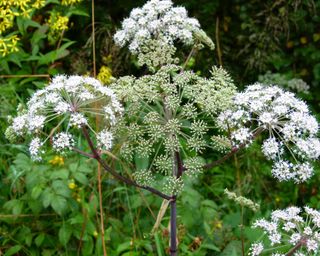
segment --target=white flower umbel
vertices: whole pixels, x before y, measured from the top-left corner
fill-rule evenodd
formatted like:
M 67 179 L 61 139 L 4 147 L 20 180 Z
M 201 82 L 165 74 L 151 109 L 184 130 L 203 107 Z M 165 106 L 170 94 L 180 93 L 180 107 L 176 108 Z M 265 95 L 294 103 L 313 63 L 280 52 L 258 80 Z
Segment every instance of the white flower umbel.
M 72 134 L 70 134 L 63 132 L 59 132 L 61 133 L 57 133 L 53 138 L 53 149 L 57 151 L 57 152 L 61 152 L 66 150 L 70 150 L 74 145 L 74 141 L 71 135 Z
M 14 118 L 12 124 L 8 129 L 18 136 L 29 136 L 33 137 L 29 149 L 32 158 L 38 160 L 43 152 L 40 148 L 52 137 L 53 150 L 60 152 L 71 149 L 74 145 L 73 135 L 78 136 L 79 132 L 78 130 L 84 126 L 88 127 L 96 136 L 97 141 L 106 149 L 110 149 L 112 136 L 109 130 L 116 122 L 119 116 L 122 112 L 122 107 L 112 90 L 102 85 L 98 80 L 89 77 L 60 75 L 53 78 L 50 84 L 43 89 L 36 92 L 27 103 L 27 109 Z M 103 132 L 96 133 L 92 126 L 96 123 L 96 118 L 99 118 Z M 44 136 L 43 140 L 40 136 Z
M 204 31 L 200 29 L 200 25 L 197 19 L 188 17 L 186 9 L 183 7 L 173 7 L 173 4 L 171 0 L 150 0 L 142 7 L 133 9 L 130 14 L 129 18 L 123 19 L 121 30 L 117 31 L 114 37 L 115 43 L 121 47 L 129 43 L 129 49 L 133 54 L 138 54 L 148 41 L 155 39 L 167 44 L 173 45 L 174 41 L 178 40 L 187 45 L 192 45 L 195 40 L 196 34 L 204 36 L 205 35 Z M 210 42 L 209 46 L 213 47 L 213 43 L 207 37 L 206 40 Z
M 262 243 L 257 243 L 253 244 L 250 248 L 249 255 L 251 256 L 255 256 L 260 255 L 260 254 L 263 250 L 264 248 Z
M 265 85 L 256 83 L 247 87 L 245 91 L 236 95 L 233 100 L 234 104 L 234 109 L 230 109 L 221 113 L 218 118 L 218 126 L 222 129 L 231 132 L 230 136 L 235 147 L 245 144 L 251 143 L 253 135 L 257 132 L 267 131 L 268 137 L 263 141 L 262 148 L 263 154 L 270 160 L 274 162 L 272 173 L 279 181 L 293 180 L 297 183 L 303 182 L 312 176 L 313 172 L 311 161 L 316 160 L 320 155 L 320 142 L 317 136 L 319 128 L 318 122 L 309 112 L 308 106 L 302 101 L 296 98 L 293 93 L 287 92 L 277 86 Z
M 43 152 L 43 150 L 41 150 L 42 143 L 40 139 L 37 137 L 33 139 L 32 139 L 29 146 L 29 150 L 31 157 L 34 161 L 40 161 L 42 159 L 41 155 Z
M 257 220 L 254 224 L 253 227 L 262 229 L 267 238 L 260 242 L 252 244 L 249 255 L 271 255 L 272 251 L 274 255 L 287 255 L 288 252 L 294 250 L 293 255 L 318 255 L 320 240 L 320 212 L 307 206 L 304 207 L 304 213 L 302 213 L 302 209 L 294 206 L 281 210 L 276 210 L 271 213 L 271 222 L 264 219 Z
M 112 145 L 112 142 L 113 138 L 112 133 L 107 130 L 102 130 L 104 131 L 99 132 L 97 136 L 98 146 L 107 150 L 111 149 Z

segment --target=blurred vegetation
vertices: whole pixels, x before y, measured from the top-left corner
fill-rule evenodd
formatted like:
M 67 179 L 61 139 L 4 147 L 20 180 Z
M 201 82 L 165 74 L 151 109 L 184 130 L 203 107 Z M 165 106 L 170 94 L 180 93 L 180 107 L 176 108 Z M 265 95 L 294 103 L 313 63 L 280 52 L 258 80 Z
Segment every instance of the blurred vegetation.
M 103 255 L 99 213 L 104 212 L 104 238 L 108 255 L 166 255 L 168 251 L 168 212 L 156 233 L 150 233 L 162 202 L 150 194 L 127 187 L 104 174 L 102 186 L 103 209 L 99 209 L 99 200 L 96 163 L 76 155 L 60 156 L 49 154 L 43 163 L 34 163 L 29 159 L 26 146 L 12 145 L 4 138 L 4 131 L 8 124 L 7 117 L 14 114 L 16 106 L 24 103 L 36 89 L 44 87 L 50 76 L 58 73 L 92 75 L 95 64 L 101 80 L 108 84 L 113 77 L 130 74 L 139 75 L 137 60 L 113 44 L 112 36 L 123 18 L 127 16 L 133 7 L 140 6 L 146 1 L 110 0 L 95 0 L 95 38 L 96 62 L 93 63 L 92 44 L 91 1 L 61 1 L 69 4 L 63 5 L 59 0 L 47 0 L 41 8 L 32 7 L 26 16 L 15 16 L 10 27 L 0 34 L 0 41 L 15 34 L 19 39 L 15 49 L 7 53 L 2 52 L 0 60 L 0 130 L 0 255 Z M 196 53 L 187 66 L 206 76 L 212 65 L 221 65 L 231 73 L 239 89 L 252 82 L 272 76 L 272 82 L 285 86 L 291 79 L 302 79 L 309 87 L 308 91 L 299 91 L 299 96 L 310 104 L 315 113 L 319 113 L 320 85 L 320 2 L 311 0 L 277 0 L 273 1 L 243 0 L 175 0 L 175 4 L 185 6 L 191 15 L 198 18 L 203 28 L 216 44 L 215 52 L 205 50 Z M 271 166 L 260 153 L 258 145 L 254 144 L 223 165 L 206 172 L 196 182 L 187 184 L 178 204 L 179 242 L 180 255 L 241 255 L 241 239 L 247 247 L 259 234 L 249 228 L 254 219 L 268 215 L 272 209 L 285 207 L 294 204 L 320 208 L 319 180 L 319 167 L 315 176 L 306 184 L 278 183 L 270 175 Z M 225 187 L 261 204 L 261 209 L 256 213 L 243 209 L 227 199 L 223 192 Z M 189 52 L 183 48 L 179 54 L 187 56 Z M 218 155 L 211 155 L 207 158 L 217 159 Z M 60 17 L 68 17 L 64 20 L 56 21 Z

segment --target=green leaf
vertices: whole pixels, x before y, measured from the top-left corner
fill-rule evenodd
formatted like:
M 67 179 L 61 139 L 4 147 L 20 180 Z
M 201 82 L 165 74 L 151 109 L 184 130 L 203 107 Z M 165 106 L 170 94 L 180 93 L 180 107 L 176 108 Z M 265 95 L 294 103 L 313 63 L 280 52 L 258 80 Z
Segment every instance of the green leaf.
M 51 203 L 54 198 L 54 193 L 53 193 L 51 188 L 46 188 L 42 194 L 41 196 L 42 202 L 44 207 L 47 208 Z
M 84 185 L 87 185 L 88 184 L 88 180 L 86 176 L 82 173 L 78 172 L 74 172 L 76 173 L 73 173 L 73 177 L 79 182 Z
M 79 7 L 70 7 L 68 12 L 67 15 L 67 16 L 76 15 L 90 17 L 90 15 L 84 10 L 79 9 Z
M 83 244 L 82 251 L 81 251 L 83 256 L 92 255 L 94 245 L 93 240 L 90 236 L 87 241 Z
M 42 192 L 42 187 L 40 185 L 36 185 L 38 186 L 33 187 L 31 194 L 31 198 L 36 200 L 37 199 L 38 199 Z
M 126 251 L 131 249 L 131 243 L 132 242 L 129 241 L 125 242 L 121 244 L 117 247 L 117 253 L 120 254 Z
M 59 235 L 58 233 L 60 243 L 64 245 L 65 245 L 69 242 L 72 232 L 72 227 L 69 225 L 64 223 L 60 229 L 59 230 Z
M 8 250 L 6 252 L 4 255 L 5 256 L 10 256 L 15 254 L 21 250 L 22 248 L 22 246 L 18 245 L 16 245 L 12 247 Z
M 44 240 L 45 236 L 45 234 L 44 233 L 40 233 L 35 239 L 35 243 L 37 247 L 40 247 L 42 244 Z
M 79 167 L 79 164 L 77 163 L 71 163 L 69 166 L 69 170 L 72 172 L 77 172 Z
M 67 51 L 66 49 L 70 46 L 76 42 L 68 42 L 64 44 L 59 48 L 60 49 L 54 50 L 44 55 L 41 55 L 38 59 L 38 65 L 47 65 L 51 64 L 55 61 L 68 55 L 69 53 L 68 49 Z
M 67 207 L 67 201 L 64 197 L 57 195 L 56 194 L 51 202 L 51 205 L 52 207 L 55 211 L 56 212 L 60 215 L 62 215 L 65 211 Z
M 54 182 L 53 180 L 52 187 L 56 194 L 67 198 L 71 196 L 71 192 L 66 183 L 66 181 L 59 180 L 55 180 Z
M 201 248 L 203 248 L 219 252 L 220 250 L 218 247 L 212 244 L 209 244 L 205 243 L 207 244 L 203 244 L 202 243 Z
M 63 169 L 59 170 L 54 170 L 50 175 L 50 179 L 52 180 L 57 179 L 59 178 L 63 180 L 67 180 L 69 176 L 69 172 L 68 169 Z

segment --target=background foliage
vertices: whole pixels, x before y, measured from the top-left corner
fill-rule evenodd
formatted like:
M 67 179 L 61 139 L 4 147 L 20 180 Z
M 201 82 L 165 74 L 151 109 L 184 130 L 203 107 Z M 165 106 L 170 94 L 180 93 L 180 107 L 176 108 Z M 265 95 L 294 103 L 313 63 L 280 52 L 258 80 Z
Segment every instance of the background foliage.
M 17 49 L 0 57 L 0 95 L 1 99 L 0 118 L 0 255 L 103 255 L 100 216 L 102 210 L 104 214 L 104 237 L 108 255 L 166 255 L 168 248 L 168 214 L 165 215 L 158 231 L 152 234 L 152 229 L 162 201 L 147 193 L 127 187 L 104 174 L 102 185 L 103 209 L 99 209 L 99 200 L 96 163 L 76 155 L 58 156 L 49 153 L 43 163 L 32 163 L 24 145 L 11 145 L 3 136 L 8 123 L 8 116 L 14 114 L 16 106 L 25 102 L 36 89 L 44 86 L 51 75 L 58 73 L 93 75 L 91 23 L 91 2 L 47 0 L 41 8 L 30 7 L 28 16 L 14 16 L 11 26 L 0 35 L 1 39 L 14 35 L 18 35 Z M 216 52 L 204 50 L 195 54 L 187 66 L 206 76 L 212 65 L 221 65 L 229 71 L 240 90 L 245 85 L 257 80 L 267 73 L 273 82 L 285 86 L 291 79 L 302 79 L 310 86 L 309 91 L 299 91 L 299 96 L 310 104 L 315 113 L 319 113 L 320 59 L 320 2 L 311 0 L 242 1 L 176 0 L 175 4 L 185 6 L 191 15 L 198 18 L 203 28 L 216 43 Z M 309 206 L 319 208 L 319 170 L 307 184 L 277 183 L 270 175 L 271 167 L 261 154 L 258 146 L 254 144 L 223 165 L 208 171 L 192 183 L 187 184 L 178 204 L 179 239 L 181 255 L 241 255 L 241 245 L 242 239 L 246 247 L 260 235 L 248 228 L 254 219 L 270 214 L 271 209 L 287 207 L 292 204 Z M 145 1 L 112 0 L 104 1 L 95 1 L 96 65 L 99 79 L 108 84 L 113 77 L 130 74 L 139 75 L 137 60 L 115 46 L 111 38 L 114 32 L 133 7 L 141 6 Z M 260 212 L 254 213 L 227 200 L 223 192 L 226 187 L 261 204 Z M 67 22 L 57 23 L 58 17 L 68 17 Z M 179 54 L 187 56 L 189 52 L 183 48 Z M 207 158 L 217 159 L 218 155 L 211 155 Z

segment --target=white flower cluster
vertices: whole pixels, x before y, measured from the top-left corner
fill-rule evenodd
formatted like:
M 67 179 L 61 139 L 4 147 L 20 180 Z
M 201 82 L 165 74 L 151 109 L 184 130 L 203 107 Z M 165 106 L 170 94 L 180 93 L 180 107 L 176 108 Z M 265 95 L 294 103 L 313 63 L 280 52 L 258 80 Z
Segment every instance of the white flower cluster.
M 295 255 L 303 256 L 304 255 L 318 255 L 320 239 L 320 211 L 311 208 L 307 206 L 304 207 L 306 218 L 302 218 L 302 209 L 294 206 L 281 210 L 276 210 L 271 213 L 271 221 L 269 221 L 262 219 L 256 221 L 253 226 L 256 228 L 261 228 L 267 236 L 269 242 L 272 247 L 283 248 L 280 252 L 275 252 L 271 255 L 275 256 L 286 255 L 291 249 L 296 248 Z M 249 251 L 249 255 L 253 256 L 263 254 L 266 246 L 263 242 L 253 243 Z M 265 250 L 268 251 L 273 250 L 270 248 Z
M 128 43 L 129 45 L 129 50 L 136 55 L 149 39 L 156 39 L 165 43 L 166 44 L 173 44 L 174 41 L 179 40 L 185 44 L 190 45 L 194 43 L 194 33 L 205 33 L 200 29 L 200 25 L 197 19 L 193 18 L 189 18 L 186 9 L 183 7 L 173 7 L 173 4 L 171 0 L 150 0 L 142 7 L 133 9 L 130 14 L 129 18 L 124 19 L 122 23 L 122 29 L 116 32 L 114 36 L 115 43 L 121 47 Z
M 231 131 L 231 138 L 233 146 L 237 147 L 243 144 L 247 144 L 251 143 L 255 132 L 264 130 L 268 131 L 268 138 L 264 140 L 262 147 L 263 154 L 270 160 L 274 162 L 272 173 L 279 181 L 289 180 L 293 180 L 297 183 L 305 181 L 313 175 L 313 168 L 310 162 L 317 159 L 320 154 L 320 142 L 317 137 L 318 129 L 318 121 L 309 112 L 308 106 L 302 101 L 296 98 L 293 93 L 287 92 L 276 86 L 269 86 L 258 83 L 256 83 L 247 87 L 245 91 L 236 95 L 233 101 L 235 106 L 235 110 L 227 110 L 221 113 L 218 118 L 218 126 L 224 130 Z
M 46 87 L 36 92 L 27 103 L 27 110 L 23 112 L 13 120 L 12 124 L 8 129 L 18 136 L 31 135 L 33 138 L 30 144 L 29 149 L 32 158 L 39 161 L 43 152 L 41 148 L 48 139 L 53 136 L 52 141 L 52 146 L 55 151 L 60 152 L 70 149 L 74 146 L 74 141 L 72 137 L 72 132 L 77 130 L 84 126 L 88 127 L 95 133 L 90 124 L 95 122 L 97 116 L 104 125 L 102 132 L 95 135 L 100 148 L 111 149 L 112 134 L 107 130 L 116 123 L 117 116 L 121 115 L 123 110 L 113 91 L 108 88 L 103 86 L 98 80 L 88 77 L 59 75 L 53 78 L 51 83 Z M 40 136 L 47 134 L 46 138 L 42 140 Z M 59 134 L 55 132 L 59 130 Z

